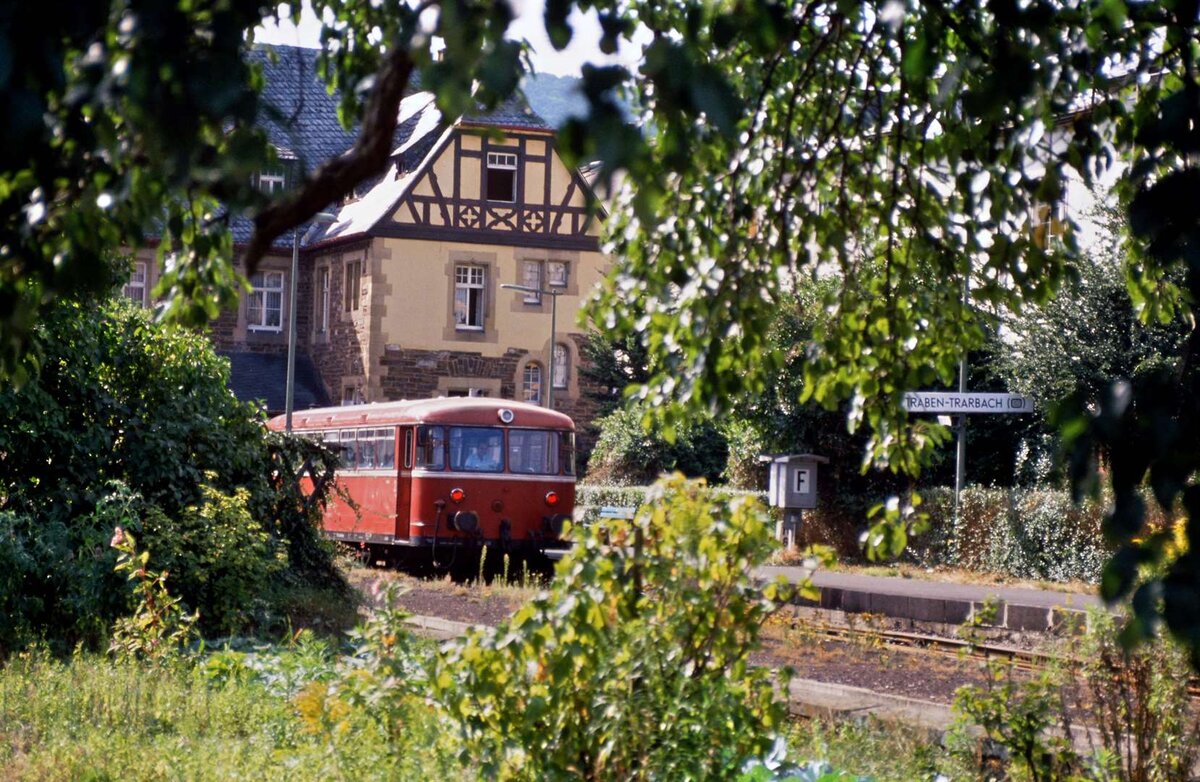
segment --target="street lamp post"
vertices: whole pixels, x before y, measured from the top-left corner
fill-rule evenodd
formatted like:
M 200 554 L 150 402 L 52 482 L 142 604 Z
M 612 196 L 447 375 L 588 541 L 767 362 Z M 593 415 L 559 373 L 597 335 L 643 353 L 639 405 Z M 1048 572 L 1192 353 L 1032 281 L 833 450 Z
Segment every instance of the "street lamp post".
M 297 346 L 297 313 L 296 309 L 299 267 L 299 250 L 301 242 L 300 232 L 298 228 L 293 231 L 293 247 L 289 294 L 289 322 L 285 390 L 285 431 L 291 434 L 294 405 L 295 371 L 295 357 Z M 331 213 L 321 212 L 314 216 L 313 221 L 305 235 L 305 241 L 318 226 L 335 222 L 336 216 Z
M 554 359 L 555 347 L 557 298 L 561 291 L 514 284 L 500 284 L 500 288 L 547 296 L 551 296 L 551 327 L 549 351 L 549 358 L 547 362 L 549 379 L 546 388 L 546 407 L 553 410 L 553 395 L 555 363 Z

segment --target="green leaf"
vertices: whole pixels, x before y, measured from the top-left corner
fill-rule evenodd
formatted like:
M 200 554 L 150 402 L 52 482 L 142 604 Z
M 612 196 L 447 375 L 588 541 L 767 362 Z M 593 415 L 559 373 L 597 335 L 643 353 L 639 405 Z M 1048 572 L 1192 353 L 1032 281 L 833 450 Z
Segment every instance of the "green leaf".
M 569 45 L 573 32 L 567 20 L 572 6 L 569 0 L 546 0 L 544 16 L 546 30 L 551 42 L 555 49 L 561 51 Z

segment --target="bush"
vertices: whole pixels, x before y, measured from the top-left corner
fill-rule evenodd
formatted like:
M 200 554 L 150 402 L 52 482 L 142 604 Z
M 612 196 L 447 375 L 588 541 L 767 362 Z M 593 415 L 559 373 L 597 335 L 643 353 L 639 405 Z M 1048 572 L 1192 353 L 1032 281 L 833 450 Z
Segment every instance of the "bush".
M 728 451 L 726 440 L 712 421 L 703 420 L 677 428 L 673 442 L 669 442 L 657 421 L 647 430 L 644 421 L 644 412 L 637 404 L 626 408 L 619 408 L 596 422 L 601 431 L 588 465 L 588 480 L 623 485 L 643 485 L 651 482 L 664 473 L 679 471 L 690 477 L 702 477 L 710 481 L 719 479 L 725 467 Z
M 722 426 L 728 445 L 727 462 L 721 477 L 732 487 L 748 490 L 756 490 L 768 484 L 769 474 L 769 466 L 761 461 L 760 457 L 771 450 L 766 443 L 765 438 L 755 423 L 735 418 L 727 421 Z
M 678 476 L 655 485 L 634 522 L 581 531 L 573 551 L 559 566 L 557 580 L 504 624 L 448 645 L 432 676 L 434 697 L 457 725 L 468 756 L 479 762 L 482 777 L 493 779 L 727 779 L 736 776 L 750 758 L 765 756 L 787 715 L 777 698 L 771 672 L 749 665 L 748 656 L 757 646 L 761 624 L 775 608 L 772 589 L 765 595 L 751 586 L 750 573 L 774 548 L 762 509 L 750 499 L 720 500 Z
M 7 508 L 65 521 L 90 513 L 106 491 L 107 481 L 118 480 L 169 515 L 199 500 L 206 473 L 216 472 L 221 490 L 242 486 L 257 488 L 268 479 L 262 468 L 266 453 L 261 414 L 254 406 L 238 401 L 228 389 L 228 366 L 204 335 L 155 323 L 150 313 L 127 302 L 111 301 L 97 305 L 63 304 L 53 310 L 39 331 L 44 359 L 39 377 L 22 388 L 0 390 L 0 452 L 6 453 L 0 487 Z
M 170 572 L 170 589 L 192 609 L 199 611 L 202 627 L 209 632 L 230 633 L 247 626 L 250 607 L 257 601 L 262 601 L 271 578 L 287 567 L 286 555 L 278 540 L 271 537 L 264 528 L 253 520 L 248 509 L 249 491 L 240 488 L 227 495 L 208 485 L 202 485 L 200 503 L 183 508 L 173 520 L 155 506 L 148 506 L 142 526 L 144 543 L 151 553 L 156 567 Z
M 1113 552 L 1101 532 L 1102 509 L 1095 501 L 1073 504 L 1068 491 L 1051 489 L 992 489 L 972 487 L 962 492 L 959 521 L 955 526 L 953 490 L 945 489 L 921 492 L 931 521 L 930 529 L 906 555 L 911 561 L 927 565 L 943 564 L 984 572 L 997 572 L 1013 577 L 1063 582 L 1073 580 L 1097 583 L 1104 563 Z
M 339 586 L 330 550 L 318 537 L 321 497 L 302 497 L 293 473 L 305 461 L 320 473 L 332 470 L 333 456 L 314 443 L 266 432 L 261 411 L 236 399 L 228 387 L 228 366 L 204 335 L 155 323 L 150 313 L 123 300 L 57 305 L 38 329 L 43 359 L 40 375 L 23 387 L 0 389 L 0 565 L 10 565 L 1 579 L 0 652 L 43 638 L 63 652 L 82 642 L 91 649 L 103 645 L 109 624 L 125 609 L 129 586 L 111 573 L 116 559 L 106 545 L 118 524 L 142 534 L 155 562 L 176 572 L 171 583 L 190 611 L 199 608 L 206 629 L 230 629 L 246 616 L 249 602 L 270 593 L 263 578 L 273 576 Z M 285 555 L 288 571 L 276 567 Z
M 969 487 L 962 492 L 960 519 L 955 523 L 953 490 L 944 486 L 919 490 L 922 502 L 918 510 L 928 515 L 928 530 L 911 537 L 900 561 L 925 567 L 945 566 L 1047 581 L 1098 581 L 1102 565 L 1113 552 L 1101 533 L 1102 504 L 1090 499 L 1076 506 L 1066 490 Z M 835 495 L 833 500 L 805 513 L 799 544 L 832 546 L 843 560 L 852 561 L 862 558 L 861 535 L 866 528 L 868 509 L 882 501 L 882 496 Z M 595 521 L 602 506 L 639 507 L 646 501 L 647 487 L 590 483 L 577 486 L 576 519 L 586 525 Z M 754 497 L 765 503 L 765 493 L 715 487 L 703 489 L 716 498 Z M 1164 517 L 1153 521 L 1165 525 Z
M 39 520 L 30 514 L 0 511 L 0 658 L 39 639 L 54 642 L 59 652 L 78 642 L 94 648 L 104 644 L 110 622 L 126 608 L 127 589 L 122 578 L 113 572 L 117 555 L 107 546 L 115 526 L 129 522 L 129 493 L 122 485 L 113 483 L 94 511 L 69 525 L 57 519 Z
M 962 687 L 954 699 L 959 718 L 958 734 L 966 726 L 975 725 L 1007 750 L 1016 765 L 1033 779 L 1079 782 L 1119 779 L 1131 782 L 1186 782 L 1200 753 L 1200 711 L 1186 689 L 1191 673 L 1186 654 L 1172 641 L 1160 637 L 1131 650 L 1122 645 L 1116 618 L 1097 609 L 1089 614 L 1087 632 L 1063 642 L 1061 652 L 1080 662 L 1057 666 L 1033 676 L 1015 675 L 1010 664 L 991 660 L 985 685 Z M 1087 757 L 1080 753 L 1081 743 L 1071 729 L 1078 723 L 1086 724 Z
M 1040 580 L 1098 582 L 1102 565 L 1113 552 L 1101 533 L 1102 505 L 1092 499 L 1076 505 L 1064 489 L 1001 489 L 972 486 L 962 491 L 958 521 L 954 517 L 954 494 L 951 488 L 937 487 L 918 490 L 922 503 L 917 510 L 928 515 L 928 529 L 911 537 L 900 560 L 924 567 L 946 566 Z M 844 559 L 852 560 L 861 554 L 859 538 L 866 525 L 867 509 L 881 501 L 881 496 L 840 495 L 832 502 L 806 512 L 801 542 L 833 545 Z

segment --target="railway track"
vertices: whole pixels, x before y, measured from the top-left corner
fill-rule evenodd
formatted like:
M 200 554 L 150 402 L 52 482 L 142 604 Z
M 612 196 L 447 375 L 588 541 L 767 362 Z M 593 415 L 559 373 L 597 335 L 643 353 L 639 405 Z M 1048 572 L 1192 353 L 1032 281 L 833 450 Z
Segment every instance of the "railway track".
M 863 644 L 917 654 L 935 654 L 980 660 L 1005 659 L 1018 670 L 1038 672 L 1056 664 L 1081 665 L 1080 660 L 1032 650 L 958 638 L 873 628 L 856 628 L 823 623 L 806 623 L 802 631 L 826 640 Z M 1192 678 L 1186 684 L 1191 698 L 1200 699 L 1200 679 Z
M 860 643 L 921 653 L 929 652 L 959 657 L 966 656 L 979 659 L 999 658 L 1008 660 L 1018 667 L 1030 670 L 1042 669 L 1059 658 L 1052 655 L 1036 651 L 943 636 L 872 628 L 856 628 L 823 623 L 806 623 L 803 631 L 813 633 L 824 639 Z

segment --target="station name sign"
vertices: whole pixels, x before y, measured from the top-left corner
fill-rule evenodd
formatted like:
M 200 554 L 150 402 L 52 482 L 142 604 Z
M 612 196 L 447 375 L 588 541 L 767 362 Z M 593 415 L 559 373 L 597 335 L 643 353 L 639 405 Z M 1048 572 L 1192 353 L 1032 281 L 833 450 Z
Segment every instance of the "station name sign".
M 1033 397 L 1011 393 L 911 391 L 904 394 L 903 407 L 911 413 L 946 414 L 1000 413 L 1012 414 L 1031 413 L 1034 409 Z

